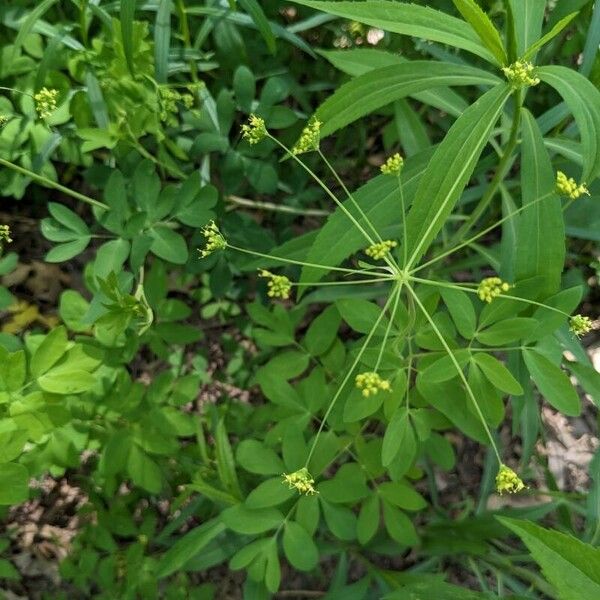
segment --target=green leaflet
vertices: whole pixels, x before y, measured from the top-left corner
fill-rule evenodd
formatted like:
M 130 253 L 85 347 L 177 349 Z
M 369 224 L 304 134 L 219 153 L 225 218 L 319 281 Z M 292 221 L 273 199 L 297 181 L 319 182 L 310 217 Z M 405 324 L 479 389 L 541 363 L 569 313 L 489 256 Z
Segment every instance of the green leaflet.
M 433 155 L 421 180 L 411 209 L 407 217 L 407 227 L 408 231 L 407 246 L 410 265 L 415 265 L 418 260 L 426 251 L 441 229 L 464 189 L 476 165 L 480 155 L 511 91 L 508 85 L 500 85 L 493 88 L 467 109 L 464 113 L 453 125 Z
M 555 408 L 567 416 L 578 416 L 581 411 L 581 403 L 578 395 L 567 376 L 559 367 L 555 365 L 547 358 L 534 350 L 523 350 L 523 357 L 526 365 L 536 385 L 546 400 Z
M 505 65 L 508 61 L 505 48 L 499 33 L 488 16 L 479 6 L 474 0 L 453 0 L 454 5 L 464 18 L 472 27 L 478 35 L 483 43 L 492 53 L 500 66 Z
M 401 231 L 401 221 L 400 204 L 397 178 L 382 175 L 375 178 L 354 193 L 354 198 L 384 239 L 399 238 Z M 347 216 L 338 207 L 320 229 L 306 257 L 302 259 L 308 262 L 331 266 L 336 266 L 346 258 L 366 245 L 364 237 L 356 228 L 351 226 Z M 431 155 L 429 150 L 406 161 L 402 176 L 404 195 L 407 206 L 416 188 L 418 180 L 425 169 L 426 164 Z M 303 267 L 300 282 L 317 282 L 326 274 L 326 270 L 309 267 Z M 344 205 L 352 215 L 360 220 L 358 212 L 352 203 L 347 200 Z
M 584 162 L 582 179 L 590 184 L 600 173 L 600 92 L 590 81 L 580 74 L 566 67 L 553 65 L 538 68 L 537 73 L 541 80 L 554 87 L 563 98 L 573 114 L 581 135 L 583 160 Z
M 523 60 L 529 60 L 535 56 L 539 49 L 549 42 L 555 37 L 577 16 L 577 12 L 573 12 L 562 19 L 548 32 L 528 48 L 526 52 L 523 55 Z
M 342 86 L 317 109 L 315 115 L 323 124 L 321 131 L 322 137 L 326 136 L 364 116 L 396 100 L 425 90 L 442 86 L 479 85 L 494 85 L 500 81 L 497 77 L 482 70 L 465 65 L 428 61 L 414 61 L 372 70 L 359 76 Z
M 239 0 L 240 4 L 248 14 L 249 14 L 264 40 L 271 54 L 275 54 L 276 48 L 276 40 L 270 25 L 263 10 L 260 5 L 256 0 Z
M 225 525 L 217 519 L 212 519 L 193 529 L 178 539 L 160 559 L 158 563 L 158 568 L 157 577 L 162 578 L 182 569 L 186 562 L 187 562 L 197 554 L 212 540 L 225 530 Z
M 573 537 L 557 531 L 548 530 L 530 522 L 502 517 L 497 517 L 501 523 L 518 535 L 530 551 L 533 557 L 542 568 L 544 574 L 548 580 L 556 589 L 561 600 L 587 600 L 600 597 L 600 550 L 584 543 Z
M 343 1 L 293 0 L 297 3 L 345 18 L 357 21 L 395 33 L 421 38 L 460 48 L 477 55 L 494 64 L 496 60 L 494 56 L 480 41 L 477 35 L 468 24 L 457 18 L 433 9 L 412 4 L 382 0 L 366 0 L 361 2 Z
M 534 117 L 527 109 L 523 109 L 522 130 L 521 190 L 523 204 L 527 205 L 544 196 L 549 197 L 532 205 L 523 212 L 518 220 L 517 243 L 519 250 L 515 255 L 515 279 L 522 280 L 539 275 L 545 279 L 540 290 L 541 297 L 549 296 L 558 290 L 565 257 L 565 233 L 560 199 L 553 193 L 555 185 L 555 177 L 551 162 L 544 145 L 542 135 Z
M 366 48 L 354 48 L 356 49 L 326 51 L 321 49 L 319 53 L 332 63 L 336 68 L 354 77 L 364 74 L 373 70 L 389 66 L 404 64 L 409 61 L 399 55 L 381 50 Z M 437 108 L 457 117 L 468 107 L 467 102 L 452 89 L 442 87 L 408 95 L 419 101 Z

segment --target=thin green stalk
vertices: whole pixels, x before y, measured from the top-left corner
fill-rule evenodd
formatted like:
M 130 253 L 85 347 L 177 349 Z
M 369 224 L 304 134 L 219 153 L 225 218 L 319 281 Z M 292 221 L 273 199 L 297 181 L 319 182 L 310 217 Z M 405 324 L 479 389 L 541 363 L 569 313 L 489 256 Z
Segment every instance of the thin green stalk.
M 509 138 L 505 151 L 499 163 L 495 174 L 480 201 L 470 215 L 468 219 L 457 231 L 452 238 L 451 242 L 462 239 L 476 223 L 485 211 L 496 193 L 500 184 L 510 168 L 511 164 L 512 155 L 517 145 L 521 119 L 521 109 L 523 100 L 522 91 L 519 89 L 515 91 L 515 113 Z
M 394 303 L 386 329 L 383 340 L 381 344 L 376 363 L 374 369 L 375 372 L 377 372 L 382 359 L 385 348 L 395 317 L 399 303 L 401 291 L 402 284 L 399 284 L 395 291 L 395 298 Z
M 334 176 L 336 180 L 355 207 L 375 236 L 378 241 L 383 242 L 382 238 L 366 214 L 362 209 L 354 197 L 338 174 L 320 149 L 316 150 L 325 164 Z M 398 266 L 390 255 L 386 254 L 383 259 L 391 269 L 397 272 L 399 270 Z
M 85 203 L 95 206 L 104 210 L 110 210 L 109 206 L 90 197 L 70 189 L 62 185 L 32 171 L 26 168 L 22 167 L 4 159 L 0 158 L 0 164 L 32 179 L 62 192 Z
M 493 230 L 501 224 L 517 215 L 526 209 L 554 195 L 554 191 L 540 197 L 508 214 L 504 217 L 467 240 L 434 257 L 411 271 L 412 274 L 428 267 L 442 259 L 454 253 L 462 248 L 470 245 L 477 240 Z
M 488 425 L 470 386 L 465 376 L 461 367 L 447 343 L 445 339 L 427 310 L 420 300 L 417 295 L 408 283 L 406 287 L 412 296 L 429 323 L 432 329 L 440 341 L 456 369 L 458 374 L 464 385 L 468 395 L 473 404 L 487 436 L 498 460 L 498 464 L 503 464 L 497 447 Z
M 362 217 L 377 239 L 381 242 L 383 240 L 372 223 L 362 209 L 343 181 L 323 153 L 320 148 L 317 151 L 321 158 L 345 193 Z
M 190 32 L 184 0 L 177 0 L 176 5 L 180 23 L 180 30 L 185 49 L 190 49 L 192 48 Z M 189 62 L 191 80 L 195 83 L 198 81 L 198 71 L 194 60 L 190 59 Z
M 360 275 L 364 275 L 364 271 L 339 267 L 335 267 L 288 259 L 238 247 L 227 242 L 227 247 L 233 250 L 261 258 L 265 258 L 271 260 L 275 260 L 284 263 L 327 270 Z M 385 280 L 391 279 L 390 278 L 389 274 L 382 274 L 378 279 Z
M 458 290 L 478 295 L 478 289 L 469 286 L 477 284 L 451 284 L 446 282 L 442 282 L 414 277 L 410 277 L 410 280 L 426 285 L 451 289 Z M 504 292 L 495 299 L 502 299 L 519 301 L 531 305 L 539 307 L 553 311 L 567 317 L 572 316 L 567 313 L 559 309 L 540 302 L 506 294 Z
M 397 175 L 399 189 L 400 191 L 400 196 L 402 216 L 403 238 L 402 242 L 403 254 L 403 268 L 406 269 L 407 262 L 408 258 L 407 253 L 407 235 L 406 214 L 406 210 L 404 197 L 403 188 L 401 180 L 401 171 L 399 171 Z
M 397 278 L 389 276 L 391 277 L 386 277 L 371 279 L 360 280 L 344 281 L 322 282 L 317 282 L 313 283 L 309 282 L 304 283 L 300 282 L 297 283 L 293 282 L 291 283 L 292 287 L 308 287 L 331 286 L 356 285 L 360 284 L 373 283 L 379 283 L 383 281 L 395 281 Z
M 395 292 L 395 290 L 388 298 L 383 308 L 375 322 L 371 330 L 368 334 L 356 357 L 337 390 L 322 419 L 316 435 L 304 465 L 307 469 L 315 450 L 320 436 L 327 420 L 347 383 L 351 377 L 356 367 L 359 363 L 367 347 L 379 325 L 391 302 Z
M 346 215 L 372 246 L 375 242 L 350 212 L 344 207 L 342 202 L 337 198 L 320 178 L 296 155 L 275 137 L 268 133 L 267 132 L 268 137 L 278 145 L 306 171 Z

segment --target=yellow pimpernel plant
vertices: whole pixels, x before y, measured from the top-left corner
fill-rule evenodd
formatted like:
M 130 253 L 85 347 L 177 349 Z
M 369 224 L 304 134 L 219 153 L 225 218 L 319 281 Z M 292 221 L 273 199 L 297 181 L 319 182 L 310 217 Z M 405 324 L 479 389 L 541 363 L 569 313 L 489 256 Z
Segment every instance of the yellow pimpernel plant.
M 492 430 L 492 423 L 482 406 L 483 398 L 477 397 L 481 386 L 475 386 L 472 374 L 467 374 L 461 352 L 448 336 L 447 330 L 432 311 L 431 294 L 441 294 L 451 313 L 462 308 L 452 305 L 452 294 L 458 293 L 463 304 L 470 294 L 478 300 L 483 314 L 493 306 L 500 310 L 510 303 L 560 316 L 577 336 L 587 333 L 592 325 L 588 317 L 569 314 L 551 303 L 539 302 L 521 286 L 494 275 L 472 282 L 455 282 L 419 276 L 423 271 L 439 265 L 448 256 L 477 242 L 503 224 L 515 219 L 526 209 L 558 198 L 551 191 L 514 210 L 492 225 L 421 263 L 426 236 L 431 232 L 425 227 L 425 236 L 410 245 L 405 198 L 406 184 L 401 177 L 406 163 L 399 153 L 392 155 L 381 167 L 382 177 L 396 177 L 401 222 L 398 239 L 385 239 L 321 151 L 319 140 L 320 121 L 310 120 L 294 148 L 288 148 L 269 132 L 262 118 L 252 115 L 242 129 L 243 137 L 252 145 L 268 139 L 309 173 L 364 240 L 363 253 L 376 263 L 362 269 L 299 261 L 232 245 L 213 223 L 208 226 L 206 248 L 200 252 L 205 255 L 216 250 L 229 250 L 247 254 L 286 266 L 296 266 L 344 276 L 341 281 L 294 282 L 286 276 L 259 269 L 259 276 L 268 280 L 268 296 L 274 299 L 290 300 L 294 288 L 317 286 L 386 285 L 389 292 L 370 330 L 365 336 L 349 367 L 341 377 L 323 415 L 318 417 L 319 423 L 303 467 L 294 473 L 284 475 L 284 482 L 302 494 L 316 493 L 314 476 L 310 472 L 314 455 L 332 412 L 351 381 L 365 400 L 383 399 L 387 393 L 402 392 L 409 424 L 412 415 L 411 398 L 418 393 L 418 379 L 426 376 L 427 370 L 420 371 L 416 363 L 421 354 L 416 351 L 414 334 L 401 334 L 398 322 L 400 308 L 409 315 L 409 322 L 422 319 L 439 349 L 436 355 L 447 356 L 450 378 L 457 378 L 471 412 L 477 419 L 497 462 L 496 488 L 499 493 L 523 491 L 526 487 L 518 475 L 506 466 Z M 519 394 L 520 385 L 510 377 L 510 387 L 494 378 L 497 360 L 490 354 L 508 351 L 504 344 L 476 346 L 477 331 L 468 348 L 470 364 L 479 365 L 489 378 L 488 385 L 498 384 L 501 391 Z M 347 197 L 344 202 L 309 168 L 299 155 L 309 151 L 317 152 Z M 383 439 L 382 464 L 387 467 L 397 459 L 401 447 L 394 435 L 393 416 Z M 395 356 L 403 375 L 404 390 L 393 390 L 397 374 L 382 358 L 390 352 Z M 532 69 L 526 68 L 513 75 L 523 85 L 536 85 L 538 81 L 530 80 Z M 365 356 L 375 350 L 375 363 L 365 363 Z M 411 387 L 411 377 L 416 375 L 417 389 Z M 518 346 L 525 354 L 530 352 L 525 346 Z

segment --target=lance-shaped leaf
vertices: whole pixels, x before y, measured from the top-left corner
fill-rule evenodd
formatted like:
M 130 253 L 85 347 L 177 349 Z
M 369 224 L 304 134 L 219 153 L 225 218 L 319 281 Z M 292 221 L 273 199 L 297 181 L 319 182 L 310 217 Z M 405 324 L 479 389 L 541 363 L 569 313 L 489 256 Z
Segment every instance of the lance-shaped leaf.
M 479 6 L 474 0 L 453 0 L 454 5 L 463 17 L 472 27 L 480 38 L 483 43 L 492 53 L 496 59 L 497 63 L 501 66 L 507 64 L 507 56 L 505 48 L 499 33 L 488 16 Z
M 548 32 L 538 40 L 531 45 L 522 56 L 522 60 L 529 60 L 535 56 L 539 49 L 549 42 L 555 37 L 577 16 L 578 12 L 573 12 L 562 19 Z
M 563 600 L 582 600 L 600 597 L 600 550 L 573 537 L 560 532 L 546 529 L 527 521 L 498 517 L 501 523 L 518 535 L 530 551 L 533 557 L 541 567 L 546 578 L 556 589 L 558 593 L 557 597 Z
M 403 64 L 409 61 L 397 54 L 381 50 L 369 48 L 354 48 L 356 49 L 326 51 L 321 49 L 319 53 L 332 63 L 336 68 L 351 76 L 356 77 L 379 68 Z M 438 88 L 408 95 L 421 102 L 437 108 L 457 117 L 468 108 L 468 104 L 460 95 L 450 88 L 438 87 Z
M 398 65 L 383 67 L 366 73 L 343 85 L 317 109 L 316 116 L 323 124 L 321 135 L 326 136 L 370 113 L 406 96 L 441 86 L 482 85 L 496 85 L 500 80 L 496 77 L 482 70 L 465 65 L 428 61 L 413 61 Z
M 411 209 L 407 217 L 407 248 L 409 257 L 409 264 L 414 265 L 427 249 L 439 232 L 459 198 L 472 174 L 481 153 L 487 142 L 493 128 L 511 91 L 508 85 L 500 85 L 490 90 L 470 107 L 454 124 L 435 152 L 421 180 Z
M 508 4 L 512 15 L 512 21 L 514 29 L 514 35 L 516 46 L 516 55 L 521 57 L 527 47 L 528 48 L 540 38 L 546 5 L 546 0 L 529 0 L 525 2 L 522 0 L 509 0 Z
M 356 21 L 391 32 L 425 39 L 460 48 L 477 55 L 492 63 L 496 63 L 495 57 L 481 42 L 478 36 L 468 24 L 457 18 L 440 11 L 418 5 L 387 0 L 342 1 L 293 0 L 297 3 L 348 19 Z
M 537 68 L 537 74 L 541 80 L 554 87 L 563 98 L 573 114 L 581 135 L 584 166 L 582 178 L 589 183 L 595 179 L 600 173 L 600 91 L 585 77 L 573 70 L 562 66 L 553 65 Z
M 545 279 L 539 294 L 545 297 L 556 292 L 560 286 L 560 281 L 565 255 L 565 233 L 560 199 L 554 194 L 555 182 L 555 175 L 536 120 L 527 109 L 523 109 L 522 128 L 521 186 L 523 205 L 528 206 L 519 217 L 517 238 L 519 251 L 515 253 L 515 274 L 517 281 L 540 275 Z M 537 202 L 535 200 L 548 195 L 545 200 Z

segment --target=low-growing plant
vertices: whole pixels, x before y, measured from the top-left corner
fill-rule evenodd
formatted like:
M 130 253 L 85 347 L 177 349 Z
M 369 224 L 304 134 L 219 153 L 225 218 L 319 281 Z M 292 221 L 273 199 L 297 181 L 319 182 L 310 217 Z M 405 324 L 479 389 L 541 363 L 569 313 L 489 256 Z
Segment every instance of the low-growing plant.
M 230 572 L 242 571 L 244 598 L 269 598 L 300 573 L 305 588 L 327 589 L 326 598 L 593 598 L 600 588 L 595 547 L 531 523 L 557 511 L 560 527 L 598 544 L 597 458 L 588 506 L 561 493 L 548 473 L 550 501 L 536 503 L 540 471 L 547 467 L 535 447 L 542 434 L 541 402 L 570 418 L 583 411 L 579 388 L 600 403 L 600 380 L 578 338 L 592 331 L 592 319 L 578 312 L 585 288 L 567 253 L 567 233 L 577 229 L 570 216 L 593 204 L 600 167 L 600 92 L 588 78 L 595 53 L 585 44 L 580 70 L 550 64 L 556 39 L 583 21 L 556 6 L 545 23 L 546 2 L 508 0 L 492 19 L 472 0 L 452 0 L 459 17 L 418 4 L 377 0 L 359 2 L 295 0 L 295 4 L 324 11 L 301 22 L 328 23 L 335 15 L 351 22 L 340 34 L 360 42 L 370 27 L 393 48 L 399 33 L 435 42 L 415 60 L 371 47 L 322 51 L 324 58 L 352 78 L 326 98 L 298 132 L 300 113 L 288 105 L 304 96 L 287 77 L 268 76 L 256 100 L 256 79 L 248 67 L 231 64 L 233 92 L 223 85 L 215 99 L 197 71 L 210 58 L 190 44 L 188 16 L 225 17 L 219 43 L 231 50 L 241 37 L 234 26 L 252 20 L 269 52 L 277 35 L 307 54 L 313 51 L 292 31 L 272 26 L 255 0 L 239 0 L 247 15 L 212 4 L 178 8 L 183 41 L 181 68 L 190 78 L 168 85 L 171 1 L 140 9 L 157 11 L 152 38 L 147 24 L 132 20 L 136 4 L 123 0 L 118 7 L 81 9 L 83 51 L 69 58 L 67 69 L 81 88 L 70 97 L 66 86 L 47 87 L 18 76 L 8 93 L 21 97 L 24 115 L 9 113 L 2 137 L 40 126 L 47 149 L 35 165 L 18 142 L 1 160 L 7 192 L 20 197 L 31 179 L 89 207 L 88 213 L 51 201 L 40 231 L 53 244 L 46 261 L 85 260 L 81 290 L 65 290 L 59 304 L 62 325 L 45 334 L 0 337 L 0 389 L 3 487 L 0 502 L 4 507 L 29 498 L 28 479 L 83 469 L 80 485 L 87 496 L 80 533 L 60 573 L 84 598 L 213 598 L 220 592 L 198 575 L 220 565 Z M 404 129 L 382 135 L 381 150 L 358 176 L 335 167 L 329 135 L 348 141 L 368 115 L 389 115 Z M 440 497 L 437 477 L 456 468 L 458 435 L 483 446 L 478 499 L 465 492 L 449 509 Z M 246 214 L 228 214 L 227 206 L 273 211 L 280 216 L 329 217 L 318 230 L 293 236 L 288 223 L 273 236 Z M 59 183 L 48 158 L 53 143 L 76 165 L 88 167 L 85 191 Z M 493 494 L 523 494 L 534 501 L 530 508 L 494 511 L 485 509 Z M 288 192 L 291 206 L 236 196 L 244 176 L 257 193 Z M 450 562 L 473 576 L 482 593 L 448 584 L 441 575 Z M 217 339 L 229 360 L 222 366 L 209 365 L 210 323 L 230 326 Z M 45 125 L 64 125 L 72 117 L 78 140 L 65 128 L 67 142 L 52 142 Z M 544 573 L 542 577 L 505 538 L 519 535 Z M 249 403 L 234 396 L 245 389 L 260 389 L 260 399 Z M 0 256 L 0 275 L 15 268 L 16 255 Z M 89 14 L 104 24 L 90 43 Z M 16 57 L 28 38 L 24 34 L 10 48 Z M 323 200 L 315 209 L 306 207 L 317 189 Z M 544 114 L 537 114 L 541 96 L 552 98 Z M 0 228 L 2 250 L 15 234 Z M 13 299 L 0 287 L 0 310 Z M 452 88 L 467 85 L 469 102 Z M 208 160 L 213 151 L 223 156 L 222 166 Z M 93 162 L 97 151 L 110 151 L 105 161 Z M 199 395 L 200 385 L 212 383 L 216 390 Z

